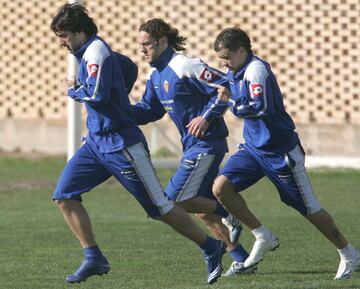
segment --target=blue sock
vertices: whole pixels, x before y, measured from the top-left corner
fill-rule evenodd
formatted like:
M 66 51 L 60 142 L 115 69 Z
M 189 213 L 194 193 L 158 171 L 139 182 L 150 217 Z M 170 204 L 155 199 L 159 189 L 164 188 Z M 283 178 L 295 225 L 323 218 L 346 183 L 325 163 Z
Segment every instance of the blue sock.
M 101 261 L 105 258 L 104 257 L 100 249 L 96 244 L 95 246 L 89 247 L 83 249 L 86 260 L 96 262 Z
M 239 244 L 236 248 L 229 252 L 230 255 L 234 261 L 239 262 L 244 262 L 247 258 L 249 255 L 247 251 Z
M 206 240 L 201 244 L 199 246 L 201 250 L 202 250 L 204 254 L 209 255 L 210 255 L 215 252 L 217 246 L 216 245 L 216 240 L 208 236 L 207 236 Z
M 226 218 L 229 214 L 220 203 L 216 201 L 217 206 L 213 214 L 220 216 L 223 218 Z

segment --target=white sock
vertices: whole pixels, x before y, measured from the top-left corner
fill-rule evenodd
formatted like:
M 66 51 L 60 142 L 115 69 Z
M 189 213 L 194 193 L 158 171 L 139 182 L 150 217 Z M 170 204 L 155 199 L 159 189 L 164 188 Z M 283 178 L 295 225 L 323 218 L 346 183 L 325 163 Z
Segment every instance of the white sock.
M 341 249 L 338 249 L 338 251 L 340 255 L 341 259 L 347 259 L 345 260 L 352 259 L 354 257 L 356 250 L 350 243 L 347 246 Z
M 263 225 L 261 225 L 261 226 L 251 231 L 257 240 L 262 240 L 266 241 L 271 239 L 272 235 L 271 231 L 266 227 Z

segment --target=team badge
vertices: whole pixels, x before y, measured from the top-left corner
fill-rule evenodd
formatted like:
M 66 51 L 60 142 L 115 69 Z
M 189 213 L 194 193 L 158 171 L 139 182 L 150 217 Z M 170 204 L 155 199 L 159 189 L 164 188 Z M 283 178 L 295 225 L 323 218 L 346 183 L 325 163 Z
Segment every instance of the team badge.
M 168 81 L 166 79 L 163 84 L 164 89 L 166 93 L 168 93 L 169 85 Z
M 92 76 L 97 76 L 98 71 L 99 67 L 97 64 L 90 64 L 89 67 L 89 75 Z
M 255 83 L 257 84 L 251 84 L 251 95 L 255 97 L 262 97 L 263 95 L 263 86 L 261 84 Z

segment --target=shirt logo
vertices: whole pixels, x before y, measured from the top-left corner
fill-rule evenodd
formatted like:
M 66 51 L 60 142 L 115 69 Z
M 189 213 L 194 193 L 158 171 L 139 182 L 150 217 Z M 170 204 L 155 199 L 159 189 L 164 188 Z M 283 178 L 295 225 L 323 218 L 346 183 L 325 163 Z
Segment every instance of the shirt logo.
M 165 100 L 161 100 L 161 104 L 162 103 L 165 110 L 170 113 L 171 112 L 173 111 L 172 104 L 173 106 L 174 100 L 172 99 L 169 99 Z
M 93 77 L 93 76 L 97 76 L 98 71 L 99 67 L 97 64 L 90 64 L 89 67 L 89 75 Z
M 210 70 L 209 71 L 206 67 L 202 73 L 201 72 L 200 79 L 207 81 L 205 82 L 211 82 L 215 77 L 214 72 L 213 74 Z
M 263 86 L 260 84 L 251 84 L 251 95 L 253 95 L 255 97 L 262 97 L 263 95 Z
M 164 89 L 166 93 L 168 93 L 169 85 L 168 81 L 166 79 L 163 84 Z

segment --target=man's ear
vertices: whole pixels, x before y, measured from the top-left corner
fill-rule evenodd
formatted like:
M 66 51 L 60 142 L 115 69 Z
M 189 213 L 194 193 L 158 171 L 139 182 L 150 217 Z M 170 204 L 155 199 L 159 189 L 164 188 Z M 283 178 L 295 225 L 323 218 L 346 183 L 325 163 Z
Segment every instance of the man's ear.
M 245 52 L 245 48 L 244 47 L 240 47 L 238 50 L 239 55 L 240 54 L 243 54 Z
M 167 47 L 168 45 L 168 40 L 167 36 L 162 36 L 158 41 L 161 47 Z
M 77 37 L 81 37 L 82 39 L 87 38 L 87 36 L 84 31 L 79 31 L 81 32 L 73 32 L 74 36 Z

